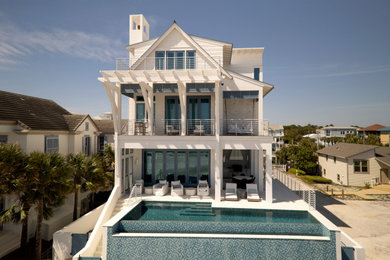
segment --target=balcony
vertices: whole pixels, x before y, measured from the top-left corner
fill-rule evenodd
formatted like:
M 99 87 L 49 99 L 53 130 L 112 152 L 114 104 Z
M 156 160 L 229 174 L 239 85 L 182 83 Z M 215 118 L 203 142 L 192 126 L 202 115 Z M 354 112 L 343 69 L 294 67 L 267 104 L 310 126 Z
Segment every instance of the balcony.
M 127 123 L 123 126 L 121 134 L 124 135 L 131 135 L 140 136 L 144 135 L 165 136 L 178 136 L 182 135 L 191 136 L 215 136 L 215 119 L 190 119 L 186 120 L 186 128 L 183 134 L 182 129 L 182 124 L 180 119 L 163 119 L 161 120 L 155 120 L 153 126 L 150 126 L 151 122 L 147 120 L 142 121 L 136 120 L 127 120 Z
M 194 57 L 148 57 L 144 58 L 131 58 L 133 59 L 125 58 L 116 58 L 116 70 L 136 70 L 132 67 L 136 62 L 140 62 L 136 69 L 138 70 L 154 70 L 158 71 L 175 70 L 200 70 L 213 69 L 213 68 L 208 61 Z M 213 58 L 217 63 L 221 64 L 222 58 Z
M 152 127 L 150 121 L 146 120 L 141 121 L 139 120 L 127 120 L 127 121 L 122 128 L 121 135 L 139 136 L 206 136 L 215 136 L 216 132 L 215 123 L 215 119 L 186 119 L 184 132 L 182 121 L 179 119 L 163 119 L 161 120 L 155 120 Z M 222 135 L 229 136 L 269 136 L 268 127 L 268 120 L 262 120 L 259 127 L 259 121 L 256 119 L 229 119 L 227 120 L 221 120 L 221 124 Z

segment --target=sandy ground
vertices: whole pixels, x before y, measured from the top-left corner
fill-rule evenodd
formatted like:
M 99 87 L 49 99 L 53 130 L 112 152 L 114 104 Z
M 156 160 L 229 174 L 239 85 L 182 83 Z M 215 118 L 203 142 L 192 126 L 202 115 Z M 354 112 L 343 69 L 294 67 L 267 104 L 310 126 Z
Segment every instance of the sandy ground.
M 365 248 L 366 255 L 366 259 L 390 259 L 390 201 L 379 201 L 347 200 L 337 200 L 319 193 L 317 196 L 318 210 L 324 215 L 361 245 Z

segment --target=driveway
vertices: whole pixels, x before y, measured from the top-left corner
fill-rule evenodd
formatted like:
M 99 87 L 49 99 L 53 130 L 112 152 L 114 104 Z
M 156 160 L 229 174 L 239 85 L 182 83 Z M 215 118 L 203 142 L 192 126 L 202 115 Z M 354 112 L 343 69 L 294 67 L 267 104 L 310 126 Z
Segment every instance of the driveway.
M 390 201 L 375 201 L 353 200 L 337 200 L 318 192 L 317 197 L 317 209 L 325 216 L 362 246 L 365 248 L 366 256 L 366 260 L 373 259 L 390 259 Z

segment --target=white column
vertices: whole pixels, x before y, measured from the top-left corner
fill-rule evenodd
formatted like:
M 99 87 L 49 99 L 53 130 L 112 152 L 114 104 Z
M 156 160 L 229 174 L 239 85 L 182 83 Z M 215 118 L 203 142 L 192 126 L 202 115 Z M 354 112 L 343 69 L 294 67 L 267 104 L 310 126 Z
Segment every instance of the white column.
M 265 166 L 266 172 L 265 176 L 266 194 L 266 200 L 268 203 L 272 203 L 273 199 L 273 194 L 272 187 L 273 189 L 272 180 L 272 145 L 271 143 L 265 145 L 266 153 L 266 168 Z
M 223 178 L 223 170 L 222 151 L 219 146 L 218 144 L 215 150 L 214 149 L 215 161 L 215 201 L 221 201 L 222 182 Z
M 128 100 L 128 120 L 129 118 L 128 127 L 128 134 L 130 135 L 134 135 L 134 125 L 136 117 L 135 100 L 134 98 L 129 97 Z
M 178 82 L 178 92 L 180 105 L 181 111 L 181 135 L 184 136 L 186 135 L 186 114 L 187 116 L 186 109 L 186 86 L 183 82 L 179 81 Z
M 214 116 L 215 123 L 214 121 L 215 127 L 215 135 L 219 136 L 221 132 L 220 129 L 220 121 L 222 113 L 221 107 L 222 103 L 221 98 L 221 90 L 220 81 L 215 81 L 215 118 Z
M 153 89 L 152 89 L 148 91 L 148 100 L 150 111 L 149 109 L 148 116 L 148 132 L 152 134 L 154 134 L 154 127 L 153 129 L 154 123 L 154 100 L 154 94 Z
M 264 173 L 263 156 L 263 151 L 261 146 L 260 148 L 257 152 L 258 158 L 257 156 L 258 181 L 258 188 L 260 192 L 262 197 L 265 199 L 264 181 Z
M 258 135 L 264 135 L 263 130 L 264 130 L 263 113 L 263 89 L 262 86 L 259 90 L 258 105 Z

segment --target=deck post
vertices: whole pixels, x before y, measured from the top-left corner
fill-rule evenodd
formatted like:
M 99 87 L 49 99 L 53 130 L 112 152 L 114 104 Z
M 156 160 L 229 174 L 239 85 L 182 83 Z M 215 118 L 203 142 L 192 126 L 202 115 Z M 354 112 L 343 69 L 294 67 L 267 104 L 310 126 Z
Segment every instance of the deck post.
M 265 175 L 266 195 L 266 200 L 268 203 L 272 203 L 273 199 L 273 194 L 272 187 L 273 189 L 272 178 L 272 144 L 266 144 L 266 167 L 265 166 L 266 171 Z
M 258 158 L 257 162 L 258 170 L 258 188 L 260 192 L 263 199 L 265 199 L 264 181 L 264 172 L 263 155 L 263 151 L 261 146 L 260 149 L 258 151 Z
M 221 201 L 221 194 L 222 188 L 221 190 L 223 177 L 222 156 L 222 151 L 218 145 L 217 147 L 214 151 L 215 161 L 215 180 L 214 184 L 215 188 L 215 201 Z

